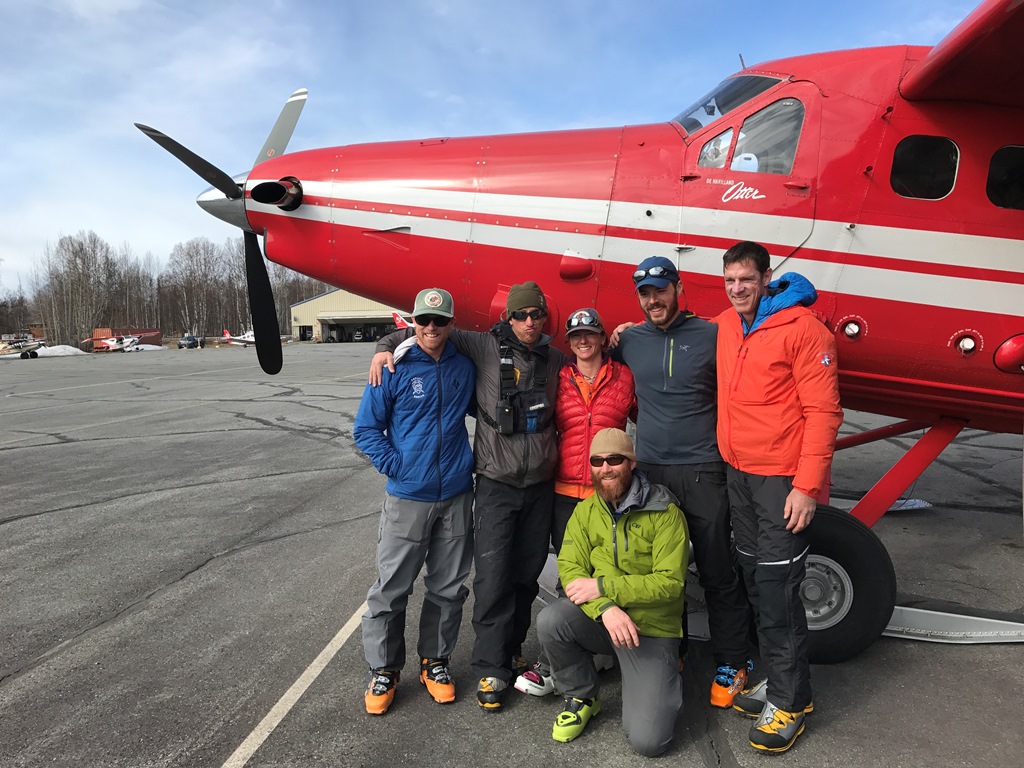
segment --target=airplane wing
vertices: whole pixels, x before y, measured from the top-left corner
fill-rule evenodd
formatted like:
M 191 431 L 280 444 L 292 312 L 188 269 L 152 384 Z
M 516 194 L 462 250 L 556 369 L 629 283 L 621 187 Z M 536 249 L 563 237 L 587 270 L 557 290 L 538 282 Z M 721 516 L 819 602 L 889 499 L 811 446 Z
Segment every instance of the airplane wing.
M 1024 4 L 1019 0 L 986 0 L 939 43 L 902 78 L 899 91 L 906 100 L 961 100 L 1013 107 L 1024 107 L 1024 89 L 1020 85 L 1024 77 L 1024 58 L 1020 50 L 1024 35 Z

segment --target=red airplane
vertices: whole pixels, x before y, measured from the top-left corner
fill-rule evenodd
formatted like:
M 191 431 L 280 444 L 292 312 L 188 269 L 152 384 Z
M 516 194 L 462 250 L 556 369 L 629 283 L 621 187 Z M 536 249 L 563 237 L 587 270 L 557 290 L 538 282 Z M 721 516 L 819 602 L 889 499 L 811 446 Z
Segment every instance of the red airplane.
M 838 339 L 843 406 L 900 418 L 891 426 L 840 440 L 840 448 L 924 429 L 928 430 L 848 514 L 825 508 L 816 518 L 803 595 L 811 628 L 813 661 L 848 659 L 876 640 L 893 614 L 897 583 L 889 555 L 870 528 L 964 427 L 1020 434 L 1024 423 L 1024 93 L 1023 4 L 1020 0 L 986 0 L 934 48 L 898 46 L 807 55 L 746 67 L 666 122 L 614 128 L 352 145 L 282 154 L 306 97 L 304 89 L 292 94 L 253 170 L 234 179 L 153 128 L 138 127 L 215 186 L 197 198 L 203 209 L 243 229 L 259 360 L 269 374 L 282 367 L 275 312 L 257 235 L 263 235 L 266 257 L 293 270 L 392 306 L 410 306 L 426 275 L 457 297 L 460 327 L 486 330 L 498 319 L 510 284 L 534 279 L 549 293 L 549 329 L 559 329 L 564 315 L 579 306 L 595 306 L 613 322 L 639 318 L 630 275 L 641 258 L 662 254 L 679 265 L 691 311 L 710 317 L 726 307 L 720 254 L 737 240 L 757 240 L 769 248 L 775 273 L 800 271 L 819 289 L 817 305 Z

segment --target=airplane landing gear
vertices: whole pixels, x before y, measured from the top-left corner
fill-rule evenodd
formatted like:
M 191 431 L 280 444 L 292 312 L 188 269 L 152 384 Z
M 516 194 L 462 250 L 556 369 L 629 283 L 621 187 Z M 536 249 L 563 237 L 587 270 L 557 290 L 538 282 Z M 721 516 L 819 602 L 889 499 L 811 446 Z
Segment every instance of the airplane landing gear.
M 819 506 L 809 530 L 810 548 L 807 558 L 805 579 L 801 586 L 801 597 L 805 606 L 809 632 L 809 658 L 812 663 L 837 663 L 852 658 L 870 646 L 884 631 L 893 613 L 897 588 L 895 572 L 889 554 L 876 534 L 862 522 L 848 513 L 831 507 Z

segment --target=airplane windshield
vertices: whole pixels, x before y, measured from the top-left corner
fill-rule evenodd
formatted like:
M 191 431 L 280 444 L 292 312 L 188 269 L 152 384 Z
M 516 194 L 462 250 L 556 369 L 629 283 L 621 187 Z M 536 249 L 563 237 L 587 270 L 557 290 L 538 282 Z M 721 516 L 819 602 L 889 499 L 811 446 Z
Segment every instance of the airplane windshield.
M 693 133 L 740 106 L 779 82 L 780 78 L 751 75 L 742 75 L 725 80 L 709 93 L 674 118 L 674 121 L 680 124 L 689 135 Z

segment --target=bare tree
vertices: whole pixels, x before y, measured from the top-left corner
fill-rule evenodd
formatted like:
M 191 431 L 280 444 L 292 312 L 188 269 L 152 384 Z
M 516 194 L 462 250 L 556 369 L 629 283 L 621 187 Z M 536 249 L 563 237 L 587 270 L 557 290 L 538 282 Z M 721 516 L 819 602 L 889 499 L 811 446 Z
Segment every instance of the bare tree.
M 165 273 L 165 284 L 177 300 L 175 306 L 177 313 L 173 320 L 179 324 L 178 330 L 194 333 L 205 333 L 209 329 L 214 306 L 217 302 L 226 267 L 222 251 L 206 238 L 195 238 L 182 244 L 177 244 L 171 253 Z
M 36 301 L 50 340 L 60 344 L 77 344 L 80 339 L 91 336 L 94 328 L 102 321 L 106 304 L 106 291 L 105 278 L 109 276 L 113 259 L 110 246 L 91 231 L 60 237 L 55 247 L 46 246 L 42 263 L 34 276 Z
M 0 333 L 13 333 L 26 329 L 33 320 L 33 314 L 31 305 L 19 282 L 18 288 L 7 292 L 0 298 Z

